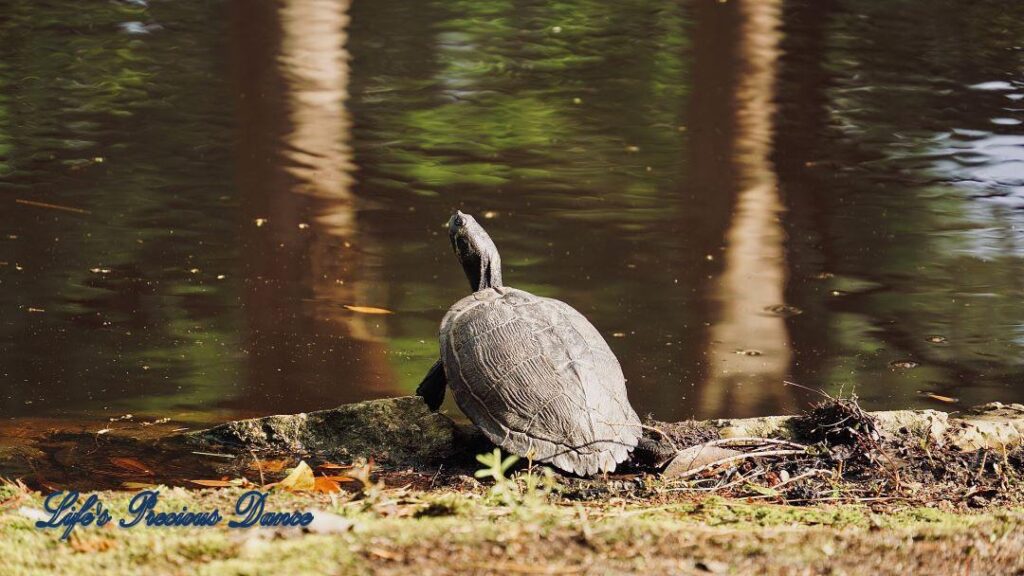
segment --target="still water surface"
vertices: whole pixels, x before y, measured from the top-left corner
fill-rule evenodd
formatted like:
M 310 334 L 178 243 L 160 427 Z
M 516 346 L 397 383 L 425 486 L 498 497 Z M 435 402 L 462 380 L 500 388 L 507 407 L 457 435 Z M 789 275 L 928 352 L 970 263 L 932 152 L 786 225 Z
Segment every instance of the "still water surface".
M 468 288 L 447 244 L 444 222 L 456 207 L 479 216 L 501 249 L 508 284 L 567 301 L 592 319 L 619 356 L 636 410 L 664 419 L 765 414 L 800 409 L 815 395 L 781 384 L 786 379 L 832 393 L 856 391 L 868 408 L 948 407 L 922 395 L 930 391 L 962 402 L 1024 401 L 1024 5 L 1017 1 L 738 0 L 559 2 L 345 0 L 81 2 L 9 0 L 0 15 L 0 417 L 102 419 L 129 413 L 199 423 L 234 417 L 318 409 L 350 401 L 410 393 L 437 356 L 436 332 L 441 316 Z M 363 315 L 344 306 L 384 307 L 393 314 Z

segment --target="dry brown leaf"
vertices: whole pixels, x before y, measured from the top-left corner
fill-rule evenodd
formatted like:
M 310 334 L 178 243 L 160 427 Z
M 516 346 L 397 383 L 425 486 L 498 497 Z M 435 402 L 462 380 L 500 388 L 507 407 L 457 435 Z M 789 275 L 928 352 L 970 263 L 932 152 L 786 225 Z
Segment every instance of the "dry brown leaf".
M 736 450 L 704 444 L 700 444 L 679 451 L 673 458 L 662 473 L 665 478 L 673 478 L 705 466 L 722 459 L 739 455 L 743 453 Z
M 323 476 L 314 478 L 314 490 L 317 492 L 327 493 L 340 492 L 341 489 L 339 483 L 331 478 Z
M 276 484 L 277 487 L 291 491 L 307 491 L 314 490 L 315 486 L 315 481 L 313 471 L 305 461 L 300 461 L 298 465 L 288 474 L 288 476 Z
M 236 485 L 230 481 L 224 480 L 201 480 L 187 480 L 190 482 L 201 486 L 208 487 L 229 487 Z
M 393 312 L 387 309 L 374 307 L 364 306 L 344 305 L 345 308 L 349 310 L 357 313 L 366 314 L 393 314 Z
M 264 472 L 274 473 L 283 471 L 289 462 L 286 460 L 257 460 L 249 463 L 249 468 L 253 470 L 261 470 Z
M 330 470 L 348 470 L 354 467 L 351 465 L 345 465 L 326 462 L 317 466 L 317 469 Z
M 153 475 L 154 473 L 144 464 L 136 459 L 124 457 L 113 457 L 109 459 L 111 463 L 120 468 L 145 475 Z
M 325 478 L 337 483 L 356 482 L 361 482 L 361 480 L 345 475 L 326 475 L 320 477 Z

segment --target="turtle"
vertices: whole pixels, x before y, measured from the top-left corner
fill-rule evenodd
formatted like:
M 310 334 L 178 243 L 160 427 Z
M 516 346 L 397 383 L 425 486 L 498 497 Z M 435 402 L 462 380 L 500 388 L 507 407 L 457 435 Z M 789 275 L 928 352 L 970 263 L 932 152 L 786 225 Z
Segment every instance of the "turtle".
M 471 215 L 457 211 L 448 222 L 450 242 L 473 291 L 450 307 L 441 323 L 439 334 L 440 356 L 416 390 L 433 411 L 440 409 L 448 385 L 458 406 L 491 442 L 510 453 L 583 477 L 611 471 L 628 458 L 642 436 L 640 420 L 629 402 L 621 365 L 600 333 L 580 312 L 561 301 L 503 285 L 500 254 L 490 236 Z

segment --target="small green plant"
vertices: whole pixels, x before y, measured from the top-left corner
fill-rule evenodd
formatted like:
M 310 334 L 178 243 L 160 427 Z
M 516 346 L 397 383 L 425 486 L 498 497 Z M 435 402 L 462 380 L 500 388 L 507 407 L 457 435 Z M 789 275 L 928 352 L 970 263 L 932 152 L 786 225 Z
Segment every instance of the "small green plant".
M 476 471 L 475 476 L 480 479 L 491 478 L 495 482 L 488 493 L 491 498 L 505 505 L 519 505 L 534 506 L 543 503 L 549 495 L 561 489 L 556 475 L 550 468 L 542 467 L 539 471 L 535 467 L 531 456 L 526 471 L 509 476 L 508 472 L 519 460 L 519 456 L 511 455 L 503 458 L 500 449 L 496 449 L 491 453 L 477 455 L 477 460 L 486 467 Z
M 521 503 L 530 506 L 535 506 L 546 502 L 549 496 L 560 491 L 561 486 L 556 475 L 551 468 L 541 467 L 539 472 L 535 472 L 532 461 L 526 472 L 516 475 L 516 479 L 522 482 Z
M 492 498 L 508 505 L 516 503 L 518 490 L 515 482 L 506 476 L 509 469 L 519 460 L 518 456 L 512 455 L 502 458 L 501 449 L 495 448 L 493 452 L 488 454 L 480 454 L 475 458 L 486 467 L 475 472 L 475 477 L 480 479 L 491 478 L 494 482 L 489 494 Z

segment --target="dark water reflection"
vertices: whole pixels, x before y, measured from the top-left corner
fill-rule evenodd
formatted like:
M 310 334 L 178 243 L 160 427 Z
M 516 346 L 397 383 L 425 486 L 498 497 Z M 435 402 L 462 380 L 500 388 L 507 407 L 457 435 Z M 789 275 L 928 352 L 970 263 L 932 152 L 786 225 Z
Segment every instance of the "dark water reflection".
M 93 3 L 14 1 L 0 17 L 0 414 L 6 417 L 111 417 L 130 412 L 196 422 L 244 415 L 316 409 L 351 400 L 409 393 L 436 357 L 436 329 L 445 309 L 465 292 L 464 279 L 449 252 L 443 224 L 454 207 L 481 215 L 502 251 L 509 284 L 568 301 L 594 320 L 621 359 L 636 409 L 666 419 L 770 413 L 797 409 L 812 398 L 783 379 L 835 392 L 855 388 L 870 408 L 932 406 L 921 390 L 962 398 L 963 402 L 1024 401 L 1024 4 L 1012 1 L 883 3 L 853 0 L 637 2 L 338 1 Z M 387 307 L 393 315 L 353 314 L 344 305 Z M 78 212 L 18 203 L 17 199 L 75 208 Z

